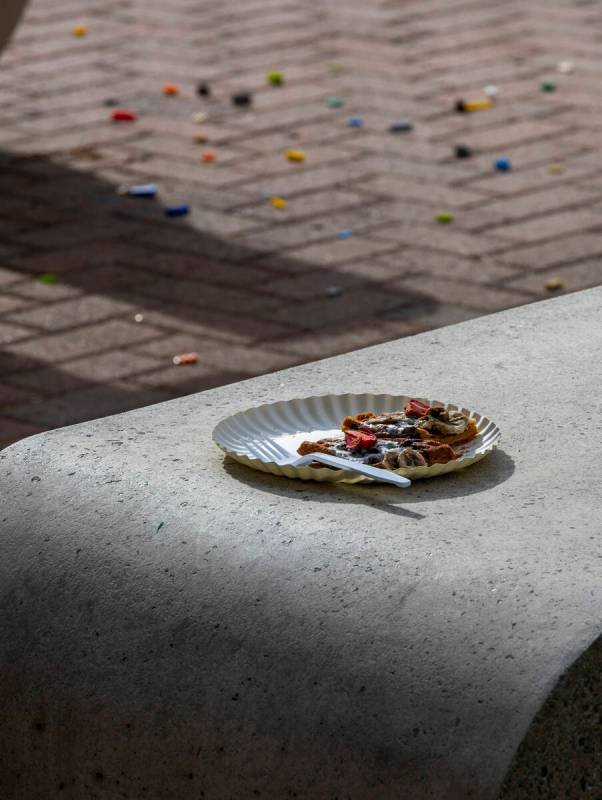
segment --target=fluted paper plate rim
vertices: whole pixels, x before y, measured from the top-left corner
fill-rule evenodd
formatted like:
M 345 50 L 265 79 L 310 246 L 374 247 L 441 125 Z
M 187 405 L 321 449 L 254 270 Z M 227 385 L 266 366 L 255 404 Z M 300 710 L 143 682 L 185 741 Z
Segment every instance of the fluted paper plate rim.
M 399 469 L 395 471 L 413 480 L 432 477 L 465 468 L 485 457 L 498 444 L 501 434 L 497 425 L 487 417 L 474 410 L 452 403 L 410 395 L 386 394 L 335 394 L 331 393 L 271 402 L 251 407 L 228 416 L 215 426 L 212 437 L 217 446 L 233 459 L 256 470 L 297 479 L 345 483 L 376 482 L 372 479 L 344 470 L 325 468 L 283 466 L 271 460 L 254 447 L 253 441 L 291 435 L 338 428 L 344 417 L 367 411 L 378 413 L 402 409 L 412 397 L 430 405 L 437 404 L 451 410 L 459 410 L 470 415 L 476 421 L 479 434 L 465 445 L 465 451 L 457 460 L 430 466 Z

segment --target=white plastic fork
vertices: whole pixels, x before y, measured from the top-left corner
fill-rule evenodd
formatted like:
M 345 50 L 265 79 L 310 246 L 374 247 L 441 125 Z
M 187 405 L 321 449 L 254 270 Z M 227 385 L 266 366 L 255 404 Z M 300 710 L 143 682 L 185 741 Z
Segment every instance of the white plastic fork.
M 264 456 L 277 465 L 297 467 L 307 466 L 316 461 L 334 467 L 375 479 L 382 482 L 387 482 L 402 488 L 407 488 L 411 485 L 411 481 L 405 477 L 389 470 L 380 468 L 322 453 L 313 453 L 297 458 L 291 456 L 289 452 L 272 440 L 253 441 L 254 449 L 263 452 Z

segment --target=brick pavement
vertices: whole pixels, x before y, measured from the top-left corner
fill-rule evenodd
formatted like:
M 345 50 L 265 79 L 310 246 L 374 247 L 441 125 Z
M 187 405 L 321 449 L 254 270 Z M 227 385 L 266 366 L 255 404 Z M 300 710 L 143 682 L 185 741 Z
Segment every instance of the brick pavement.
M 32 0 L 24 20 L 0 64 L 0 446 L 40 430 L 130 408 L 546 297 L 545 280 L 557 276 L 569 292 L 599 283 L 602 257 L 601 54 L 602 15 L 594 2 L 537 0 L 386 0 L 368 4 L 361 0 L 194 0 L 134 2 L 111 0 Z M 464 114 L 452 110 L 456 97 L 482 97 L 483 83 L 496 83 L 501 92 L 493 110 Z M 137 200 L 116 194 L 117 185 L 155 180 L 161 192 L 155 200 Z M 110 123 L 109 97 L 139 114 L 136 123 Z M 188 368 L 171 365 L 173 353 L 198 350 L 201 362 Z M 189 202 L 191 214 L 168 220 L 161 209 L 170 202 Z M 233 108 L 229 97 L 241 89 L 254 92 L 252 109 Z M 390 134 L 388 124 L 398 118 L 414 122 L 412 133 Z M 285 86 L 270 87 L 263 76 L 272 67 L 284 71 Z M 512 160 L 512 172 L 495 173 L 491 161 L 502 154 Z M 288 163 L 283 151 L 301 147 L 308 156 L 303 164 Z M 475 150 L 472 159 L 456 160 L 453 148 L 462 142 Z M 454 222 L 442 226 L 433 219 L 440 209 L 454 212 Z M 88 24 L 89 35 L 78 40 L 69 33 L 78 21 Z M 576 62 L 573 74 L 560 74 L 555 67 L 562 59 Z M 165 82 L 177 82 L 181 94 L 167 98 L 161 91 Z M 199 79 L 211 85 L 212 98 L 195 96 Z M 277 193 L 288 200 L 285 210 L 274 209 L 269 198 Z M 200 154 L 209 147 L 217 153 L 216 163 L 201 163 Z M 364 117 L 363 129 L 346 126 L 352 113 Z M 328 97 L 343 97 L 343 108 L 327 108 Z M 195 126 L 191 114 L 206 111 L 207 123 Z M 545 78 L 556 82 L 556 92 L 539 91 Z M 199 128 L 207 132 L 207 145 L 192 141 Z M 55 273 L 57 283 L 42 284 L 40 273 Z M 346 242 L 336 237 L 343 227 L 354 231 Z M 326 295 L 333 285 L 343 290 L 337 298 Z M 551 162 L 561 162 L 561 172 L 549 172 Z

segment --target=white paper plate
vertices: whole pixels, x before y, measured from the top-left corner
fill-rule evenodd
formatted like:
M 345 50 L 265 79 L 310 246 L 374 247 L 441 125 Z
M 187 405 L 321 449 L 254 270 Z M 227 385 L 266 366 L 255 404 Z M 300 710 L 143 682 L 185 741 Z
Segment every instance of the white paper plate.
M 265 450 L 266 441 L 280 445 L 292 456 L 298 457 L 297 448 L 303 440 L 316 440 L 341 433 L 340 425 L 344 417 L 367 411 L 378 413 L 402 410 L 411 397 L 398 395 L 347 394 L 318 396 L 266 404 L 237 413 L 221 421 L 213 430 L 213 438 L 217 445 L 235 460 L 258 470 L 288 477 L 310 480 L 353 483 L 373 481 L 369 478 L 357 475 L 346 470 L 335 470 L 328 468 L 282 466 L 270 460 Z M 493 449 L 502 434 L 492 421 L 473 410 L 424 398 L 415 398 L 430 404 L 438 403 L 453 411 L 459 409 L 473 418 L 477 424 L 479 435 L 465 445 L 463 454 L 457 460 L 431 466 L 400 469 L 396 471 L 412 479 L 428 478 L 469 466 L 482 458 Z

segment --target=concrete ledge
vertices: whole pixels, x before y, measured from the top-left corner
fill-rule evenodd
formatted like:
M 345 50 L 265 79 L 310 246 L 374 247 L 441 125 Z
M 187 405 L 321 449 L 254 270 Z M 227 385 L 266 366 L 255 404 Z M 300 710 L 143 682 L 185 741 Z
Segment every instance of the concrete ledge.
M 518 309 L 144 409 L 32 437 L 0 453 L 2 508 L 0 515 L 0 703 L 0 796 L 28 800 L 43 798 L 307 798 L 493 800 L 529 727 L 560 677 L 600 635 L 602 610 L 599 532 L 599 417 L 594 410 L 599 394 L 600 289 Z M 465 403 L 493 417 L 503 431 L 502 449 L 466 471 L 415 485 L 408 493 L 383 487 L 305 485 L 227 464 L 209 439 L 214 423 L 230 412 L 279 397 L 366 390 L 416 393 Z

